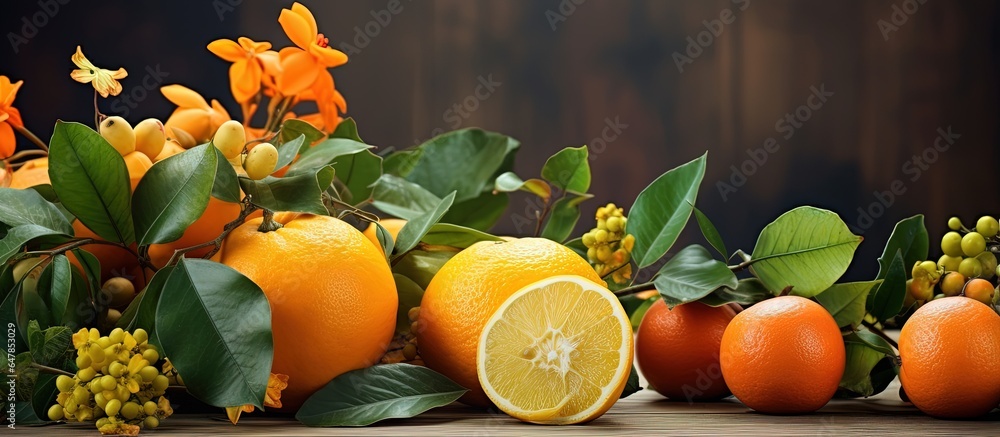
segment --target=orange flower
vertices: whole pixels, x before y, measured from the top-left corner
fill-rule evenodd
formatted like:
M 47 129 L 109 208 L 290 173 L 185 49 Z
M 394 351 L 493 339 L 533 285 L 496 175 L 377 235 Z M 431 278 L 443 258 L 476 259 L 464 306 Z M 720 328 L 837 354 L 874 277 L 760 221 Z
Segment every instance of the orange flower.
M 227 39 L 221 39 L 214 41 L 207 46 L 208 50 L 223 59 L 233 63 L 230 68 L 229 73 L 231 90 L 237 102 L 242 103 L 249 101 L 260 92 L 263 68 L 261 63 L 256 56 L 267 51 L 271 48 L 270 42 L 257 42 L 245 37 L 239 37 L 238 43 Z
M 281 408 L 282 405 L 280 401 L 281 391 L 287 388 L 289 376 L 282 374 L 276 374 L 270 373 L 263 406 L 273 408 Z M 254 411 L 254 406 L 250 404 L 246 405 L 226 408 L 227 414 L 234 426 L 238 421 L 242 413 L 250 413 Z
M 102 97 L 106 98 L 109 94 L 117 96 L 122 91 L 122 87 L 118 80 L 127 77 L 127 71 L 123 68 L 114 71 L 98 68 L 83 55 L 81 47 L 77 46 L 76 52 L 71 58 L 72 62 L 79 68 L 71 72 L 71 78 L 82 83 L 91 83 L 95 89 Z
M 312 124 L 324 132 L 332 133 L 343 118 L 339 114 L 346 113 L 347 107 L 346 99 L 336 89 L 332 75 L 325 68 L 320 74 L 312 88 L 300 95 L 300 100 L 315 100 L 319 113 L 315 114 L 304 115 L 299 118 Z
M 17 92 L 22 85 L 24 80 L 12 83 L 8 77 L 0 75 L 0 160 L 9 157 L 15 152 L 16 146 L 16 140 L 13 129 L 23 127 L 23 123 L 19 111 L 12 106 L 14 100 Z
M 203 97 L 196 92 L 181 85 L 168 85 L 160 88 L 161 93 L 170 101 L 178 106 L 164 125 L 169 133 L 174 129 L 180 129 L 191 135 L 199 143 L 206 142 L 212 137 L 220 125 L 226 121 L 230 120 L 230 116 L 223 106 L 216 100 L 212 100 L 211 107 Z
M 297 2 L 289 9 L 282 9 L 278 20 L 288 37 L 297 47 L 290 47 L 282 49 L 279 53 L 282 72 L 277 81 L 277 88 L 280 93 L 286 96 L 296 95 L 310 88 L 318 78 L 322 70 L 342 65 L 347 62 L 347 56 L 343 52 L 330 48 L 328 39 L 318 32 L 317 24 L 313 15 L 305 6 Z

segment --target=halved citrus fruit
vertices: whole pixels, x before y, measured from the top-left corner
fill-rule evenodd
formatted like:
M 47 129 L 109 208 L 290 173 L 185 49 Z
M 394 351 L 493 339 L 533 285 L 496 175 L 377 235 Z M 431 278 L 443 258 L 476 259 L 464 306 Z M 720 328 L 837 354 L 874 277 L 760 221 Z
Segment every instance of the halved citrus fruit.
M 580 276 L 555 276 L 531 284 L 511 295 L 491 317 L 485 327 L 478 343 L 477 368 L 479 380 L 486 394 L 504 412 L 523 421 L 544 424 L 572 424 L 593 420 L 605 413 L 619 398 L 627 382 L 633 359 L 633 335 L 628 316 L 615 296 L 604 287 Z

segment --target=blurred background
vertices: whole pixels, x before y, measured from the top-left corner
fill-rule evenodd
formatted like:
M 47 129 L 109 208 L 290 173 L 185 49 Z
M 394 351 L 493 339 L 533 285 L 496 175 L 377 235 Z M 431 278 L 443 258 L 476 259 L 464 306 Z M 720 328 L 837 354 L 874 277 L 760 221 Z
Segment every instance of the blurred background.
M 476 126 L 510 135 L 522 142 L 515 169 L 524 178 L 537 176 L 546 158 L 565 146 L 591 145 L 594 199 L 588 202 L 576 235 L 594 225 L 588 214 L 609 201 L 628 207 L 641 189 L 665 171 L 709 151 L 708 169 L 697 204 L 714 221 L 729 247 L 751 251 L 761 228 L 788 209 L 805 204 L 832 209 L 866 239 L 846 277 L 855 281 L 874 277 L 882 248 L 896 221 L 917 214 L 926 214 L 934 260 L 940 254 L 937 242 L 952 214 L 971 224 L 981 213 L 1000 214 L 997 202 L 998 6 L 993 1 L 891 0 L 682 0 L 326 1 L 306 1 L 332 45 L 349 54 L 350 62 L 332 72 L 365 141 L 383 149 L 411 147 L 445 130 Z M 240 113 L 228 90 L 227 64 L 204 48 L 213 39 L 246 36 L 281 47 L 289 44 L 276 19 L 290 1 L 236 0 L 150 2 L 128 1 L 21 0 L 6 3 L 0 22 L 8 43 L 0 49 L 0 73 L 25 82 L 15 102 L 28 128 L 47 139 L 57 118 L 92 123 L 92 90 L 69 79 L 70 57 L 78 43 L 97 66 L 131 72 L 122 84 L 130 100 L 103 100 L 102 111 L 137 121 L 150 116 L 166 120 L 174 107 L 146 82 L 181 83 L 223 103 L 234 116 Z M 508 214 L 531 214 L 534 208 L 526 195 L 515 194 Z M 499 234 L 530 233 L 506 217 L 493 230 Z M 693 222 L 674 249 L 703 241 Z

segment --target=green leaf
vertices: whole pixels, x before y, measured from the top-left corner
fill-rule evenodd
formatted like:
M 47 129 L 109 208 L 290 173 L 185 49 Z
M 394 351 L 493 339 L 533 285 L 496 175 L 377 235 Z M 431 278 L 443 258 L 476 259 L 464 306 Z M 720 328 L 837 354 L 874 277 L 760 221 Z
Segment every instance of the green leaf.
M 710 306 L 717 307 L 731 303 L 735 303 L 744 306 L 755 304 L 773 296 L 772 292 L 765 287 L 758 278 L 748 278 L 739 280 L 737 287 L 733 289 L 726 287 L 719 288 L 712 293 L 700 300 L 700 302 Z
M 694 207 L 693 212 L 699 227 L 703 235 L 712 247 L 722 255 L 723 259 L 728 259 L 729 257 L 726 247 L 717 229 L 706 215 L 696 207 Z
M 833 212 L 804 205 L 787 212 L 765 227 L 759 236 L 752 255 L 754 262 L 750 268 L 752 273 L 760 279 L 770 290 L 782 290 L 789 286 L 793 287 L 791 294 L 806 297 L 811 297 L 829 288 L 847 269 L 862 238 L 851 233 L 846 224 Z
M 839 327 L 847 327 L 854 328 L 861 324 L 866 313 L 865 304 L 868 294 L 879 282 L 874 280 L 867 282 L 858 282 L 835 284 L 824 291 L 814 296 L 817 301 L 833 316 Z
M 627 383 L 619 399 L 623 399 L 628 397 L 633 394 L 643 389 L 640 384 L 639 376 L 636 368 L 633 363 Z
M 628 215 L 628 220 L 626 232 L 634 235 L 636 240 L 632 255 L 639 268 L 647 267 L 663 257 L 676 241 L 691 215 L 701 181 L 704 178 L 707 154 L 664 173 L 640 193 Z
M 393 274 L 398 296 L 397 321 L 396 333 L 406 333 L 411 331 L 411 323 L 409 319 L 409 311 L 414 307 L 419 307 L 424 293 L 424 288 L 408 277 L 402 274 L 394 273 Z
M 300 135 L 296 138 L 285 142 L 277 147 L 279 157 L 274 169 L 279 169 L 288 165 L 301 153 L 308 149 L 308 145 L 305 141 L 305 135 Z
M 552 192 L 551 188 L 548 183 L 540 179 L 531 179 L 524 181 L 513 172 L 505 172 L 497 177 L 494 184 L 494 191 L 499 192 L 506 192 L 523 191 L 532 193 L 546 201 L 550 199 Z
M 904 267 L 913 266 L 916 262 L 926 260 L 928 256 L 929 246 L 929 238 L 924 222 L 924 215 L 915 215 L 897 223 L 885 246 L 882 255 L 878 260 L 880 269 L 876 279 L 884 279 L 888 273 L 889 268 L 897 251 L 901 252 Z
M 10 228 L 5 236 L 0 241 L 0 263 L 5 263 L 13 256 L 18 253 L 23 245 L 36 238 L 48 236 L 64 236 L 68 238 L 69 236 L 48 228 L 37 225 L 29 224 L 17 226 Z
M 90 296 L 93 300 L 97 296 L 101 289 L 100 274 L 101 270 L 100 261 L 91 253 L 80 248 L 72 249 L 72 251 L 80 265 L 84 275 L 86 276 L 90 290 Z
M 292 141 L 301 136 L 305 137 L 306 144 L 311 144 L 323 138 L 325 134 L 308 122 L 298 119 L 287 119 L 282 124 L 280 129 L 281 133 L 281 139 L 283 143 Z
M 344 138 L 353 140 L 359 142 L 363 142 L 359 135 L 357 124 L 353 118 L 349 117 L 339 123 L 334 131 L 330 136 L 332 138 Z
M 404 219 L 410 220 L 432 210 L 439 204 L 441 199 L 420 186 L 404 179 L 390 174 L 384 174 L 377 181 L 373 190 L 373 206 L 388 214 Z
M 485 191 L 492 191 L 496 175 L 510 170 L 508 156 L 518 149 L 519 143 L 515 140 L 504 135 L 472 128 L 453 131 L 434 138 L 417 147 L 422 151 L 412 169 L 404 176 L 408 180 L 418 184 L 437 196 L 442 197 L 455 191 L 457 203 L 477 198 Z
M 335 378 L 308 399 L 296 414 L 296 419 L 308 426 L 365 426 L 387 419 L 413 417 L 431 409 L 452 403 L 468 391 L 444 376 L 426 367 L 400 363 L 374 366 L 345 373 Z
M 502 216 L 509 202 L 509 196 L 505 194 L 494 195 L 490 192 L 485 192 L 476 198 L 454 204 L 442 220 L 443 222 L 455 224 L 484 231 L 488 231 Z
M 13 281 L 12 266 L 8 265 L 0 265 L 0 320 L 17 322 L 19 326 L 23 328 L 20 323 L 18 311 L 21 287 Z M 26 329 L 19 329 L 19 335 L 15 335 L 14 342 L 15 350 L 29 350 L 28 345 L 26 343 Z
M 61 325 L 67 312 L 74 313 L 76 308 L 69 308 L 72 284 L 72 273 L 70 263 L 65 255 L 60 254 L 54 256 L 42 272 L 37 282 L 36 289 L 38 293 L 49 308 L 53 325 Z
M 233 166 L 217 147 L 211 146 L 215 149 L 217 165 L 214 182 L 212 188 L 212 196 L 220 200 L 231 203 L 239 203 L 242 195 L 236 172 Z
M 577 148 L 569 147 L 565 148 L 547 159 L 541 171 L 541 177 L 556 186 L 566 191 L 583 194 L 589 190 L 591 182 L 591 173 L 588 158 L 588 151 L 586 145 Z
M 452 205 L 454 201 L 456 193 L 453 192 L 440 201 L 435 209 L 412 219 L 408 221 L 398 233 L 394 251 L 398 254 L 403 254 L 416 246 L 433 225 L 438 223 Z
M 703 247 L 699 245 L 691 245 L 683 249 L 670 259 L 659 271 L 653 283 L 669 308 L 685 303 L 696 301 L 708 295 L 721 287 L 737 288 L 738 284 L 737 278 L 725 263 L 712 258 L 711 254 Z
M 116 326 L 131 332 L 139 328 L 146 330 L 149 335 L 154 333 L 155 329 L 156 311 L 161 293 L 174 267 L 166 266 L 155 273 L 146 286 L 133 300 L 122 314 Z M 150 339 L 156 336 L 151 335 Z
M 582 236 L 568 241 L 563 244 L 572 250 L 576 253 L 582 258 L 586 260 L 588 248 L 584 245 L 582 241 Z
M 449 246 L 462 249 L 466 248 L 477 242 L 484 241 L 504 241 L 499 237 L 474 229 L 447 223 L 437 223 L 431 227 L 421 240 L 424 244 Z
M 867 331 L 864 331 L 869 338 L 862 340 L 856 332 L 845 337 L 846 364 L 845 370 L 839 384 L 838 397 L 868 397 L 876 394 L 884 390 L 889 382 L 884 381 L 886 369 L 891 375 L 890 382 L 895 376 L 892 361 L 892 349 L 885 340 Z M 881 344 L 876 347 L 870 346 L 869 341 L 876 341 Z M 889 349 L 889 354 L 885 354 L 885 348 Z
M 244 177 L 238 179 L 243 190 L 250 198 L 253 204 L 272 211 L 281 211 L 300 212 L 327 215 L 328 211 L 322 200 L 322 194 L 333 181 L 335 172 L 331 166 L 311 170 L 313 173 L 302 173 L 292 176 L 277 178 L 270 176 L 257 181 Z
M 866 303 L 867 311 L 881 322 L 894 317 L 902 311 L 906 295 L 906 285 L 907 275 L 901 249 L 897 249 L 881 283 L 869 294 Z
M 342 157 L 360 153 L 371 149 L 372 146 L 359 142 L 347 139 L 337 138 L 331 138 L 303 151 L 299 159 L 290 166 L 288 172 L 289 176 L 311 171 L 315 169 L 330 165 Z
M 131 185 L 126 165 L 121 155 L 98 133 L 82 124 L 57 121 L 50 143 L 49 174 L 53 188 L 65 207 L 87 227 L 105 240 L 130 244 L 135 241 L 130 204 Z
M 896 355 L 895 349 L 883 338 L 864 327 L 862 327 L 853 333 L 845 337 L 845 341 L 863 342 L 873 349 L 877 350 L 886 355 L 892 357 Z
M 303 152 L 297 161 L 289 167 L 288 176 L 298 175 L 324 166 L 331 165 L 335 168 L 337 178 L 350 192 L 351 196 L 347 201 L 357 204 L 371 197 L 372 185 L 378 180 L 382 172 L 382 159 L 371 152 L 372 146 L 348 139 L 338 138 L 332 138 L 316 145 Z
M 410 279 L 423 289 L 427 287 L 435 275 L 445 263 L 457 254 L 457 252 L 442 250 L 425 251 L 418 249 L 413 249 L 396 261 L 392 268 L 393 273 L 402 274 Z
M 28 326 L 28 336 L 29 344 L 32 360 L 40 365 L 59 367 L 64 359 L 68 358 L 72 333 L 69 328 L 62 326 L 56 326 L 50 327 L 42 331 L 36 321 L 32 320 Z
M 41 418 L 48 419 L 48 408 L 54 404 L 58 390 L 56 383 L 57 375 L 44 373 L 39 374 L 32 390 L 31 401 L 31 406 L 34 413 L 37 418 Z M 18 421 L 17 425 L 22 425 Z
M 55 205 L 46 200 L 36 190 L 27 190 L 0 188 L 0 222 L 10 227 L 31 224 L 40 226 L 69 235 L 74 234 L 71 224 Z
M 153 244 L 173 242 L 179 239 L 187 228 L 202 216 L 207 207 L 216 177 L 218 164 L 216 148 L 210 144 L 203 144 L 158 162 L 150 168 L 137 185 L 132 201 L 132 212 L 138 245 L 143 246 Z
M 630 314 L 630 321 L 633 330 L 637 330 L 643 318 L 653 304 L 660 299 L 660 295 L 654 295 L 646 299 Z
M 405 150 L 396 151 L 384 156 L 383 167 L 383 173 L 393 175 L 398 177 L 405 178 L 416 166 L 422 154 L 422 149 L 409 149 Z
M 165 355 L 184 377 L 187 390 L 202 402 L 219 407 L 250 404 L 261 409 L 271 369 L 273 350 L 269 303 L 261 289 L 249 279 L 224 264 L 198 259 L 182 259 L 171 272 L 165 283 L 157 306 L 155 320 L 156 334 Z
M 376 236 L 387 258 L 390 256 L 395 245 L 395 241 L 392 236 L 390 232 L 386 229 L 379 223 L 375 223 L 376 227 Z
M 581 215 L 580 207 L 573 205 L 574 197 L 571 195 L 559 199 L 553 204 L 547 220 L 540 236 L 560 243 L 566 240 L 571 234 Z

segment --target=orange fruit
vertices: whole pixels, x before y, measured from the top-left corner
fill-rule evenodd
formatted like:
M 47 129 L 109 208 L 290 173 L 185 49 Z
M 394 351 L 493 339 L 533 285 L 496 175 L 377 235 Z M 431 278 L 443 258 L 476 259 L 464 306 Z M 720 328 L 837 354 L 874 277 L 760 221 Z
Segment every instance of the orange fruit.
M 50 180 L 48 174 L 48 158 L 44 157 L 26 161 L 23 165 L 13 172 L 9 188 L 23 189 L 32 187 L 37 185 L 50 184 Z
M 898 344 L 902 364 L 899 375 L 904 390 L 910 401 L 920 410 L 929 415 L 942 418 L 970 418 L 982 416 L 1000 405 L 1000 373 L 996 369 L 996 361 L 1000 354 L 1000 317 L 989 307 L 966 297 L 946 297 L 929 302 L 918 309 L 908 320 L 901 330 Z
M 985 279 L 976 278 L 970 280 L 965 285 L 962 294 L 966 297 L 973 299 L 988 305 L 991 305 L 994 301 L 995 288 L 991 282 Z
M 445 263 L 428 285 L 422 298 L 415 332 L 421 356 L 429 367 L 443 374 L 469 390 L 460 400 L 466 404 L 487 407 L 491 402 L 482 389 L 477 375 L 476 360 L 479 338 L 487 322 L 505 300 L 519 290 L 537 281 L 558 275 L 579 275 L 599 285 L 606 285 L 586 261 L 566 246 L 541 238 L 524 238 L 507 242 L 479 242 L 460 252 Z
M 176 250 L 190 247 L 216 239 L 221 235 L 226 225 L 239 217 L 241 209 L 240 204 L 224 202 L 212 196 L 204 213 L 186 229 L 180 239 L 170 243 L 150 245 L 149 254 L 152 264 L 159 268 L 164 267 Z M 185 253 L 186 257 L 201 257 L 209 253 L 213 247 L 210 246 Z M 258 217 L 262 213 L 256 212 L 249 217 Z
M 284 226 L 272 232 L 259 232 L 262 217 L 248 221 L 228 235 L 215 259 L 241 272 L 261 287 L 270 302 L 274 347 L 272 372 L 289 375 L 289 385 L 281 394 L 283 409 L 294 411 L 313 393 L 344 372 L 364 368 L 377 363 L 393 337 L 396 324 L 397 295 L 391 271 L 385 259 L 356 228 L 334 217 L 294 213 L 276 213 L 273 219 Z
M 407 222 L 406 220 L 398 219 L 383 219 L 378 222 L 387 230 L 394 240 L 397 238 L 399 232 Z M 378 240 L 377 235 L 377 228 L 375 223 L 370 223 L 368 227 L 363 232 L 366 237 L 381 250 L 382 246 Z
M 772 414 L 798 414 L 812 412 L 824 406 L 835 395 L 845 367 L 846 353 L 841 332 L 833 318 L 822 306 L 811 300 L 795 296 L 782 296 L 763 301 L 741 312 L 731 321 L 722 338 L 720 353 L 720 362 L 724 380 L 737 399 L 756 411 Z
M 721 399 L 731 394 L 722 377 L 719 356 L 723 333 L 736 314 L 730 306 L 713 307 L 697 302 L 680 305 L 670 309 L 662 299 L 651 305 L 640 323 L 636 336 L 636 358 L 639 369 L 655 390 L 664 396 L 673 400 L 698 401 Z

